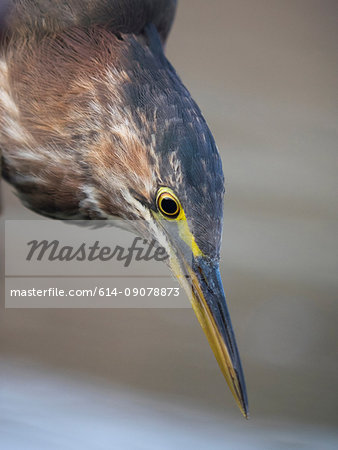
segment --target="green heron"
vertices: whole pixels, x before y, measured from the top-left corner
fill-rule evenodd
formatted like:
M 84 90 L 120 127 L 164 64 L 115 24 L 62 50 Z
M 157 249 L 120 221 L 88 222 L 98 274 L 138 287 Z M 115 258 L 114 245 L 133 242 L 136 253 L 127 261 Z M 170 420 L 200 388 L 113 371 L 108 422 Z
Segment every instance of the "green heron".
M 246 389 L 238 351 L 227 307 L 219 270 L 219 258 L 222 228 L 224 180 L 220 157 L 212 135 L 198 107 L 164 55 L 163 48 L 175 14 L 176 0 L 12 0 L 2 4 L 2 18 L 0 76 L 0 147 L 2 151 L 2 176 L 14 186 L 23 204 L 41 215 L 59 219 L 109 219 L 115 216 L 127 220 L 140 219 L 147 226 L 137 231 L 142 235 L 149 234 L 166 249 L 170 268 L 186 291 L 225 378 L 243 414 L 248 415 Z

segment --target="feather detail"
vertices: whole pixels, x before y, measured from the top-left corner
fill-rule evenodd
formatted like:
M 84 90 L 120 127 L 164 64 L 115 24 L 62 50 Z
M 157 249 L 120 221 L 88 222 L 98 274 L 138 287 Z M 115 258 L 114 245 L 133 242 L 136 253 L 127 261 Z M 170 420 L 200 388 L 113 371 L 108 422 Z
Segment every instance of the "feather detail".
M 63 31 L 73 27 L 89 28 L 96 25 L 103 27 L 114 33 L 132 33 L 139 34 L 149 22 L 156 26 L 163 42 L 167 39 L 174 17 L 176 8 L 176 0 L 5 0 L 4 9 L 7 13 L 6 21 L 7 25 L 7 34 L 17 37 L 30 36 L 33 32 L 37 38 L 48 34 Z

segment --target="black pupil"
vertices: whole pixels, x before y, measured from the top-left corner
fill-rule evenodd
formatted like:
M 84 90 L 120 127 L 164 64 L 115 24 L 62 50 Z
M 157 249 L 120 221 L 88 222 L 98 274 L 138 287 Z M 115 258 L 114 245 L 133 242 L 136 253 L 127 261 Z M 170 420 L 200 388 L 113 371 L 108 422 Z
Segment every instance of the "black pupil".
M 176 213 L 177 213 L 178 208 L 177 204 L 174 200 L 169 197 L 166 197 L 162 199 L 161 203 L 161 207 L 164 212 L 169 215 L 173 215 Z

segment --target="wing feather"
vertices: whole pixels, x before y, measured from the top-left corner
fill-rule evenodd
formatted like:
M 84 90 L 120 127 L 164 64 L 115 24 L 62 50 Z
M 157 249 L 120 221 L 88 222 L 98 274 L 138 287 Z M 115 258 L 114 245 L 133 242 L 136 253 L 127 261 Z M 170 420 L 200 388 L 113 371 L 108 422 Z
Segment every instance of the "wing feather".
M 156 27 L 164 44 L 170 30 L 175 14 L 177 0 L 0 0 L 0 33 L 9 36 L 32 34 L 32 32 L 37 36 L 61 31 L 73 26 L 88 27 L 96 25 L 102 26 L 114 33 L 140 33 L 148 23 L 153 23 Z

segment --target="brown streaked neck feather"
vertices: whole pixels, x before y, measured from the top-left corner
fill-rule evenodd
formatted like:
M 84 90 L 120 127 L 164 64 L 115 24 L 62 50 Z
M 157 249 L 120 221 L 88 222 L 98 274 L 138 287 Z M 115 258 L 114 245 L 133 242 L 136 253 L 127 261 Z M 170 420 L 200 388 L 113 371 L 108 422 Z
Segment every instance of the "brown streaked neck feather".
M 7 50 L 6 58 L 2 62 L 1 82 L 3 93 L 0 100 L 0 141 L 4 151 L 4 165 L 3 176 L 17 188 L 23 201 L 32 209 L 42 214 L 59 217 L 84 217 L 105 218 L 111 215 L 122 215 L 124 198 L 128 190 L 138 190 L 144 198 L 150 199 L 154 180 L 158 177 L 153 172 L 157 167 L 149 164 L 149 149 L 139 124 L 135 124 L 132 115 L 132 105 L 128 105 L 124 96 L 124 86 L 131 83 L 127 70 L 141 63 L 128 60 L 130 46 L 144 46 L 144 38 L 130 35 L 119 37 L 97 26 L 87 30 L 73 29 L 43 40 L 27 42 L 20 46 L 14 45 Z M 149 126 L 144 119 L 144 128 Z

